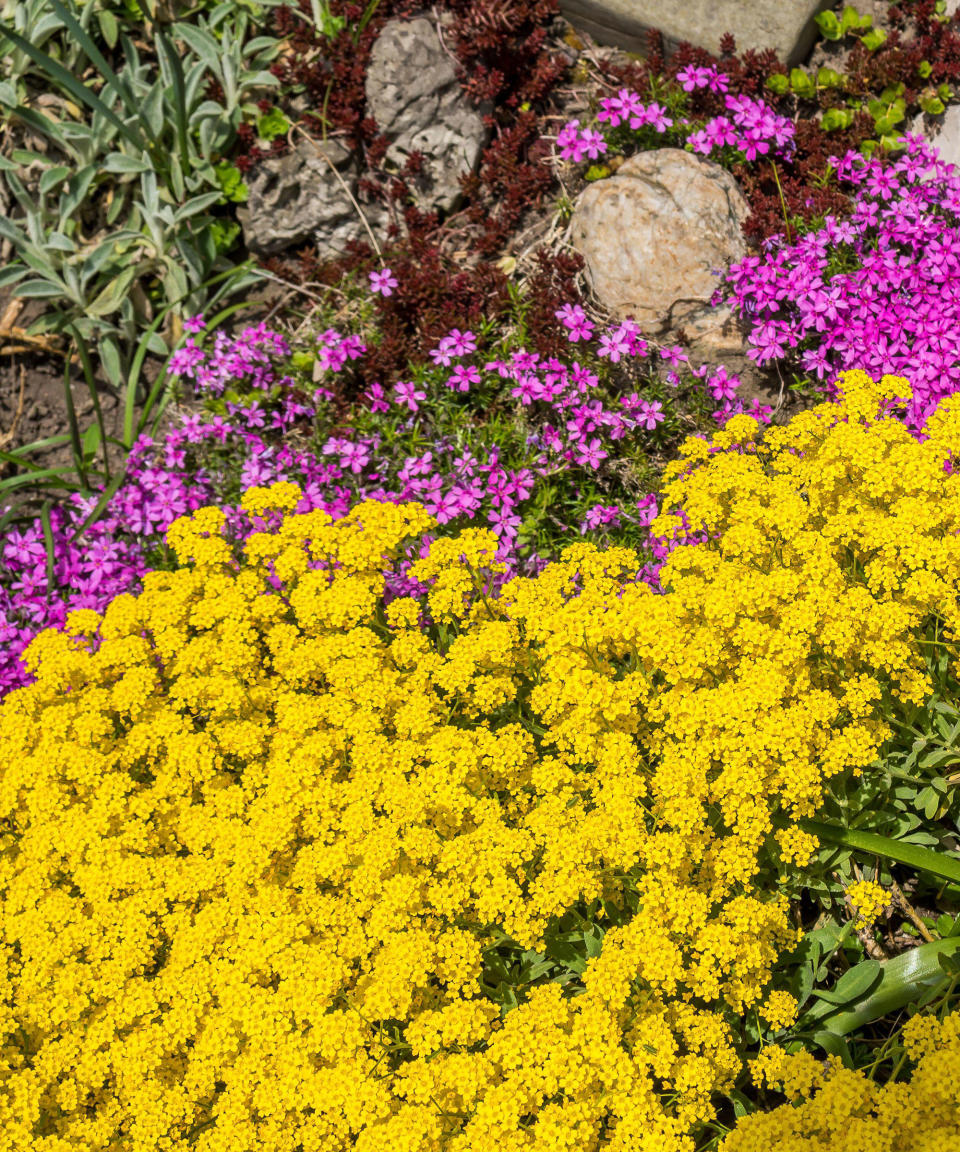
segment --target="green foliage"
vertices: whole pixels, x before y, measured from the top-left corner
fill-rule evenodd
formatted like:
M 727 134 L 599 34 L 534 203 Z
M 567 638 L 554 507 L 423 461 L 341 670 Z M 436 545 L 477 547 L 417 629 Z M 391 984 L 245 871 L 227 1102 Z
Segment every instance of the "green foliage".
M 234 267 L 226 257 L 240 231 L 222 208 L 247 198 L 240 172 L 224 158 L 232 146 L 240 123 L 258 116 L 256 98 L 277 83 L 267 68 L 279 46 L 273 38 L 254 35 L 263 8 L 226 3 L 194 9 L 191 20 L 154 25 L 148 55 L 128 9 L 67 0 L 34 0 L 14 7 L 0 24 L 0 133 L 15 145 L 0 160 L 0 179 L 15 210 L 0 221 L 0 237 L 10 243 L 15 257 L 0 273 L 0 283 L 21 298 L 44 300 L 47 308 L 30 332 L 57 332 L 94 349 L 111 386 L 126 392 L 137 352 L 166 357 L 182 311 L 198 311 L 255 280 L 251 264 Z M 89 452 L 73 445 L 79 476 Z M 149 20 L 160 18 L 157 3 L 148 3 Z M 43 89 L 49 97 L 42 105 L 34 96 Z M 110 60 L 115 48 L 121 62 L 116 70 Z
M 861 15 L 853 6 L 846 5 L 839 18 L 833 10 L 821 12 L 814 18 L 824 38 L 830 41 L 838 41 L 849 35 L 864 33 L 871 36 L 872 18 L 869 14 Z M 866 43 L 866 35 L 862 38 Z

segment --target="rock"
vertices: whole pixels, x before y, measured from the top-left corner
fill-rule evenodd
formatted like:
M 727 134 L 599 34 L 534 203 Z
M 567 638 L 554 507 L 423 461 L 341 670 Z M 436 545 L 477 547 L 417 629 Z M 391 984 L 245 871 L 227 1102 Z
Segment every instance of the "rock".
M 921 115 L 916 117 L 910 125 L 910 132 L 923 132 L 937 149 L 941 159 L 960 168 L 960 105 L 950 104 L 942 115 L 934 118 L 926 118 Z
M 560 10 L 576 28 L 582 28 L 600 43 L 614 45 L 629 51 L 642 53 L 646 51 L 646 32 L 652 28 L 662 31 L 668 52 L 684 40 L 718 55 L 720 38 L 728 31 L 735 36 L 738 51 L 773 49 L 789 66 L 800 63 L 812 47 L 817 33 L 814 17 L 819 11 L 832 6 L 832 0 L 560 0 Z
M 373 47 L 366 77 L 367 108 L 381 132 L 391 140 L 385 159 L 387 168 L 401 169 L 412 152 L 422 152 L 424 161 L 420 177 L 409 182 L 422 210 L 447 213 L 455 208 L 461 196 L 460 175 L 475 171 L 489 134 L 480 111 L 470 105 L 457 80 L 453 62 L 445 50 L 435 27 L 426 17 L 388 21 Z
M 249 192 L 248 201 L 237 211 L 247 247 L 259 255 L 270 255 L 310 242 L 314 242 L 322 259 L 341 253 L 347 241 L 365 234 L 363 223 L 344 186 L 352 189 L 357 175 L 357 165 L 350 151 L 334 138 L 325 141 L 301 138 L 295 149 L 285 155 L 262 160 L 247 181 Z M 364 214 L 378 226 L 386 215 L 380 205 L 364 205 Z
M 712 329 L 718 347 L 728 339 L 723 330 L 731 324 L 712 310 L 708 303 L 719 283 L 719 275 L 734 261 L 745 256 L 747 249 L 741 228 L 750 207 L 732 176 L 719 166 L 681 150 L 668 148 L 638 153 L 624 162 L 613 177 L 590 184 L 579 197 L 570 227 L 573 243 L 583 256 L 594 291 L 605 306 L 621 316 L 631 315 L 651 334 L 679 328 L 695 329 L 699 340 L 708 339 Z

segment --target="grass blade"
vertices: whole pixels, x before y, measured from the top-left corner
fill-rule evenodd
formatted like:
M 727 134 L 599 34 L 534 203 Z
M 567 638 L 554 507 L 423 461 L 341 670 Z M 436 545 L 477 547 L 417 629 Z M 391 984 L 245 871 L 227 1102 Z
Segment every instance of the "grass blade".
M 85 377 L 94 407 L 96 417 L 100 432 L 101 442 L 104 446 L 103 456 L 104 460 L 104 470 L 108 481 L 110 476 L 108 456 L 106 449 L 107 434 L 94 371 L 88 350 L 83 340 L 74 325 L 70 324 L 67 329 L 72 335 L 80 357 Z
M 69 355 L 66 360 L 64 372 L 64 385 L 63 390 L 68 419 L 71 448 L 75 467 L 83 489 L 85 493 L 89 492 L 89 487 L 84 457 L 82 440 L 72 395 L 71 383 L 70 360 Z
M 46 554 L 46 599 L 48 604 L 54 588 L 55 551 L 50 513 L 54 501 L 47 499 L 41 509 L 40 515 L 43 531 Z
M 106 82 L 106 87 L 111 88 L 120 96 L 128 113 L 132 115 L 136 115 L 153 143 L 158 141 L 146 120 L 140 115 L 138 104 L 125 79 L 115 73 L 95 42 L 86 30 L 59 0 L 49 0 L 50 5 L 79 44 L 83 52 L 99 71 Z
M 806 831 L 829 843 L 885 858 L 956 884 L 960 884 L 960 859 L 955 859 L 945 853 L 935 851 L 877 834 L 842 828 L 812 820 L 801 820 L 799 825 Z

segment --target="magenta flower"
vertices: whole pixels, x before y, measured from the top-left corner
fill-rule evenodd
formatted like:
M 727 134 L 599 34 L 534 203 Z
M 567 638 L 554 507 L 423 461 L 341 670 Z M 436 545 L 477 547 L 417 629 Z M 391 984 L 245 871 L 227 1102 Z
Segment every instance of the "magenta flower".
M 393 274 L 391 268 L 385 268 L 379 271 L 369 273 L 370 285 L 371 292 L 375 294 L 380 294 L 386 297 L 393 295 L 393 290 L 398 287 L 399 282 Z
M 412 381 L 399 381 L 394 387 L 394 392 L 399 402 L 405 404 L 410 411 L 414 413 L 420 411 L 418 402 L 426 400 L 426 392 L 418 390 Z

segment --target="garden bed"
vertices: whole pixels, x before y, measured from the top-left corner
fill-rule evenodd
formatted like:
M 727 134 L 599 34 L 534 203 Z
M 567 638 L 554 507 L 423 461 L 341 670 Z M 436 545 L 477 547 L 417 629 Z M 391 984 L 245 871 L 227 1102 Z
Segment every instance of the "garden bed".
M 805 65 L 788 68 L 772 54 L 649 42 L 642 57 L 594 44 L 543 0 L 491 6 L 448 0 L 426 13 L 409 4 L 127 6 L 37 0 L 0 16 L 0 183 L 3 191 L 0 475 L 0 1115 L 10 1148 L 473 1152 L 489 1149 L 655 1152 L 938 1150 L 960 1143 L 960 673 L 956 661 L 960 518 L 960 177 L 947 159 L 960 57 L 960 24 L 933 0 L 822 13 L 820 42 Z

